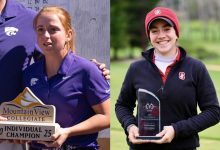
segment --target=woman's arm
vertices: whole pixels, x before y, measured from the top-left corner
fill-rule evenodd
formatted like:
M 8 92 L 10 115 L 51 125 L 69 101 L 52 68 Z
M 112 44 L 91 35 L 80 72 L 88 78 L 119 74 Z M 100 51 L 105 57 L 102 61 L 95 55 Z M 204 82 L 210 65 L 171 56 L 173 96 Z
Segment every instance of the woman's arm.
M 175 132 L 175 137 L 186 137 L 190 135 L 195 134 L 216 124 L 220 121 L 220 109 L 215 88 L 210 76 L 205 66 L 201 63 L 196 69 L 194 72 L 196 72 L 196 76 L 195 80 L 196 84 L 196 92 L 198 105 L 201 111 L 202 112 L 197 115 L 192 117 L 185 120 L 182 120 L 172 124 L 174 128 Z
M 97 132 L 106 128 L 110 127 L 110 99 L 107 100 L 99 104 L 92 106 L 92 107 L 96 114 L 88 119 L 76 125 L 71 127 L 68 129 L 70 134 L 68 135 L 70 136 L 74 136 L 78 135 L 89 134 Z
M 133 65 L 131 64 L 128 70 L 123 83 L 121 89 L 119 96 L 115 105 L 115 112 L 118 119 L 124 129 L 125 132 L 128 136 L 127 127 L 133 124 L 137 125 L 136 119 L 133 114 L 134 109 L 136 105 L 135 106 L 136 100 L 136 92 L 133 86 L 133 74 L 135 73 Z
M 48 147 L 59 147 L 65 142 L 67 138 L 73 136 L 89 134 L 94 133 L 106 128 L 110 127 L 110 99 L 108 99 L 103 102 L 99 104 L 95 105 L 92 106 L 92 108 L 95 112 L 96 114 L 93 116 L 82 122 L 71 127 L 65 128 L 60 128 L 60 130 L 55 134 L 51 137 L 54 142 L 49 143 L 45 142 L 40 142 L 46 145 Z

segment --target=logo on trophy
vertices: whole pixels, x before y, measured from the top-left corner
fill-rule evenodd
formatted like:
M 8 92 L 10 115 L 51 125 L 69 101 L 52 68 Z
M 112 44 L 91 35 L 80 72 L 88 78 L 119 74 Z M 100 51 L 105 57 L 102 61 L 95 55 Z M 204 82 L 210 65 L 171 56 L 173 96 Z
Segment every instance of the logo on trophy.
M 147 90 L 143 89 L 139 89 L 138 92 L 138 121 L 139 135 L 137 138 L 137 139 L 148 140 L 157 140 L 162 138 L 155 135 L 158 134 L 161 130 L 160 108 L 160 101 L 157 96 L 153 93 Z
M 55 123 L 55 118 L 56 114 L 55 107 L 52 105 L 46 105 L 40 100 L 35 96 L 29 88 L 25 88 L 23 92 L 18 95 L 15 99 L 9 102 L 5 102 L 1 104 L 0 109 L 0 116 L 7 118 L 7 121 L 0 121 L 0 139 L 18 139 L 22 140 L 43 141 L 51 141 L 50 137 L 60 128 L 59 124 Z

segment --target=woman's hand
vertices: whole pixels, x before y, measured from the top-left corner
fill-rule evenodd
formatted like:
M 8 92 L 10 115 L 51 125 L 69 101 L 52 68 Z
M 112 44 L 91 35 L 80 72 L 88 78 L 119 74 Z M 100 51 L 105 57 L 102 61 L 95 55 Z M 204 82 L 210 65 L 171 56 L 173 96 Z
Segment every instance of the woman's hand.
M 96 59 L 91 59 L 92 62 L 95 63 L 102 72 L 102 73 L 106 80 L 110 80 L 110 70 L 107 69 L 105 64 L 103 63 L 98 62 Z
M 149 143 L 149 140 L 144 140 L 136 139 L 137 136 L 139 136 L 139 131 L 138 133 L 139 130 L 137 126 L 136 125 L 132 125 L 129 129 L 128 133 L 129 133 L 128 137 L 130 142 L 132 142 L 134 144 L 138 144 Z
M 60 128 L 59 131 L 51 136 L 52 142 L 47 142 L 41 141 L 37 142 L 43 144 L 46 146 L 52 148 L 50 147 L 54 147 L 58 148 L 61 147 L 66 140 L 69 136 L 69 129 L 67 128 Z
M 156 135 L 156 136 L 161 137 L 163 137 L 159 140 L 150 140 L 151 143 L 162 144 L 166 143 L 170 143 L 173 139 L 175 136 L 175 131 L 173 127 L 174 126 L 164 126 L 164 128 L 161 132 Z

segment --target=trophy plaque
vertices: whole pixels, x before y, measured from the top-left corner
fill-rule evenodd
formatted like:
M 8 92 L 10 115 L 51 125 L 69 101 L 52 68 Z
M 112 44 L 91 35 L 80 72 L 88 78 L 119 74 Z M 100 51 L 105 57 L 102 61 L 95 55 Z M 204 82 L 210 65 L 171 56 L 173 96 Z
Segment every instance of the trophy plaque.
M 162 138 L 154 135 L 158 134 L 161 130 L 160 111 L 160 101 L 155 94 L 151 92 L 144 89 L 139 89 L 138 92 L 138 120 L 139 136 L 135 138 L 138 138 L 136 139 L 149 140 L 158 140 Z
M 33 94 L 30 89 L 26 87 L 23 92 L 18 95 L 15 99 L 9 102 L 5 102 L 1 104 L 0 109 L 0 116 L 7 118 L 7 121 L 0 121 L 0 139 L 15 139 L 33 141 L 51 141 L 50 137 L 59 129 L 59 124 L 55 123 L 55 118 L 56 114 L 55 107 L 52 105 L 46 105 Z

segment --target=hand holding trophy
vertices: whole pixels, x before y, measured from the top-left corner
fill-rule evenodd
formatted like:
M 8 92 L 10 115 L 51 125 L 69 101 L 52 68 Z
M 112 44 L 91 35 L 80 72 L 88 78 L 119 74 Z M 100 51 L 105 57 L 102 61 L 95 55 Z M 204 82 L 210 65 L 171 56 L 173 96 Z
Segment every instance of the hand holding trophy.
M 51 135 L 53 135 L 60 128 L 59 124 L 55 123 L 55 118 L 56 114 L 55 107 L 52 105 L 46 105 L 33 94 L 29 88 L 25 88 L 23 92 L 20 94 L 13 100 L 9 102 L 5 102 L 1 104 L 0 109 L 0 116 L 7 118 L 3 121 L 0 121 L 0 139 L 9 139 L 13 140 L 20 139 L 18 140 L 39 141 L 51 141 Z

